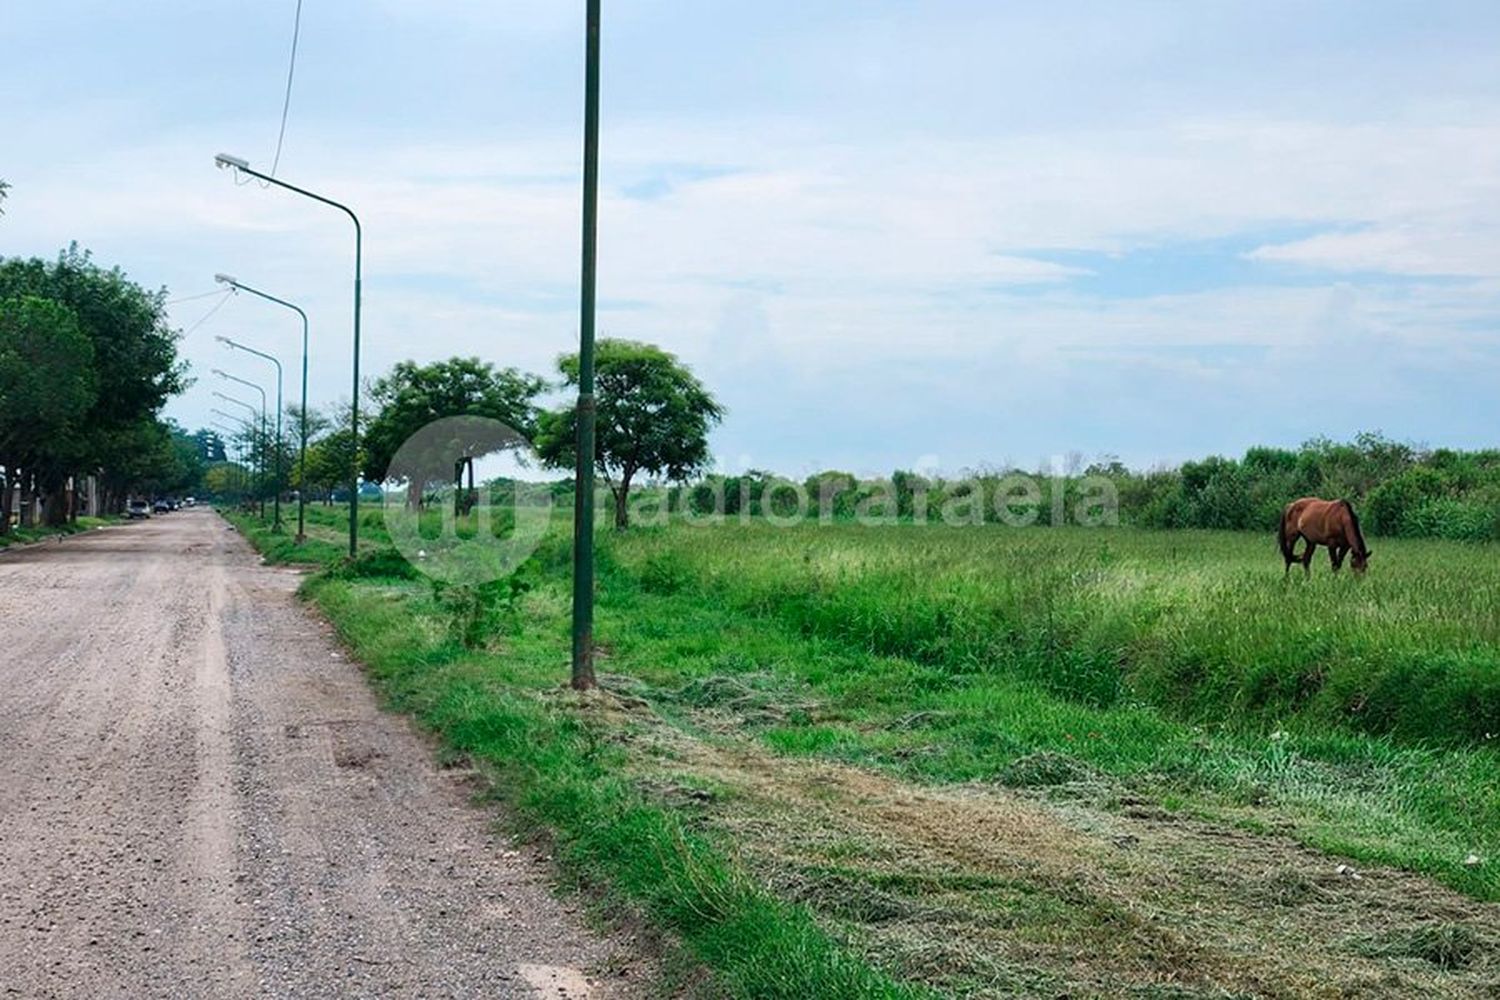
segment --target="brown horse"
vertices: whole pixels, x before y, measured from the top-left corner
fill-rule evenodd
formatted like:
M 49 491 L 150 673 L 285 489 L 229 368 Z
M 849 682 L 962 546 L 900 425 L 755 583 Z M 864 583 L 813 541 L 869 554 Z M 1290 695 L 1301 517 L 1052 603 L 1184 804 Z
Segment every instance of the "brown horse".
M 1310 574 L 1310 565 L 1315 548 L 1320 544 L 1328 547 L 1333 571 L 1339 571 L 1346 555 L 1352 553 L 1351 568 L 1356 573 L 1364 573 L 1371 551 L 1366 545 L 1355 512 L 1347 500 L 1329 500 L 1307 497 L 1291 502 L 1284 510 L 1279 527 L 1278 538 L 1288 574 L 1292 563 L 1300 561 L 1306 574 Z M 1305 541 L 1306 549 L 1299 557 L 1294 551 L 1298 537 Z

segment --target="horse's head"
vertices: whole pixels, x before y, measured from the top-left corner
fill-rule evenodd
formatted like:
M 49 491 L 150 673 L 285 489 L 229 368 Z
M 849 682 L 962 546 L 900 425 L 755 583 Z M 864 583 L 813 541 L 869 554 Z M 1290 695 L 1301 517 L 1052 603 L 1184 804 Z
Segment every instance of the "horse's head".
M 1354 550 L 1351 554 L 1352 559 L 1351 566 L 1354 573 L 1362 573 L 1366 571 L 1368 559 L 1372 553 L 1372 550 L 1367 549 L 1362 552 Z

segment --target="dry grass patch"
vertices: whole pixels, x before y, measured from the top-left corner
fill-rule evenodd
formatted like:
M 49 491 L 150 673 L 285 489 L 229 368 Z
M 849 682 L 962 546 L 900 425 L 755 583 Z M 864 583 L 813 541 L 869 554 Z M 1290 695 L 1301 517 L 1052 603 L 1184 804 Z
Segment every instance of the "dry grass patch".
M 1283 838 L 1183 817 L 1127 795 L 1108 794 L 1095 774 L 1054 774 L 1049 760 L 1018 763 L 1018 778 L 1039 771 L 1036 791 L 982 786 L 926 787 L 828 762 L 778 757 L 731 737 L 703 739 L 649 722 L 650 713 L 637 707 L 631 714 L 641 778 L 653 792 L 698 812 L 702 825 L 728 834 L 749 869 L 783 897 L 806 903 L 893 974 L 963 996 L 1495 997 L 1500 991 L 1500 906 L 1477 902 L 1415 875 L 1387 869 L 1358 870 Z

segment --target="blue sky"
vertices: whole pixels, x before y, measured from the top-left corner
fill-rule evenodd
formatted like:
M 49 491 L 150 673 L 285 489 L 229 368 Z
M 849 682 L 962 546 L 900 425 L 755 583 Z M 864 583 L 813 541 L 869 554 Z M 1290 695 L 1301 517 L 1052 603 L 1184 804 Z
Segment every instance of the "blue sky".
M 730 409 L 712 444 L 724 468 L 961 468 L 1110 453 L 1142 465 L 1370 429 L 1432 445 L 1493 446 L 1500 413 L 1500 6 L 1493 3 L 983 3 L 954 0 L 742 3 L 605 0 L 600 332 L 658 342 L 688 360 Z M 281 176 L 353 204 L 366 225 L 365 371 L 463 353 L 543 372 L 576 341 L 582 0 L 307 0 Z M 50 255 L 75 238 L 140 281 L 183 298 L 211 290 L 218 270 L 306 305 L 313 321 L 312 400 L 324 404 L 349 393 L 350 233 L 342 217 L 273 190 L 236 185 L 210 162 L 223 149 L 265 167 L 274 150 L 294 2 L 16 2 L 0 18 L 0 175 L 14 185 L 0 228 L 0 254 Z M 217 300 L 202 297 L 173 306 L 198 383 L 168 411 L 190 427 L 208 422 L 214 365 L 254 378 L 256 369 L 212 342 L 221 333 L 294 357 L 298 330 L 292 317 L 241 295 L 194 328 Z

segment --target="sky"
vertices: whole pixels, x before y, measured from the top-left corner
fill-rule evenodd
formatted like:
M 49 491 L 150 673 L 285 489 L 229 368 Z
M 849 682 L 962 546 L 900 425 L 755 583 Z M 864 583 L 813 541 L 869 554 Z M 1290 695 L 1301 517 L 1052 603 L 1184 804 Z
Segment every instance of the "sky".
M 1001 2 L 997 0 L 604 0 L 599 335 L 656 342 L 685 360 L 728 408 L 710 442 L 720 469 L 940 471 L 1111 455 L 1140 466 L 1370 430 L 1428 446 L 1495 446 L 1500 411 L 1500 5 L 1492 2 Z M 282 357 L 293 401 L 300 329 L 294 315 L 243 294 L 221 302 L 212 276 L 219 271 L 304 306 L 311 316 L 310 401 L 320 407 L 350 396 L 353 239 L 348 220 L 331 209 L 213 168 L 220 150 L 269 168 L 280 124 L 295 1 L 9 0 L 0 19 L 0 176 L 13 186 L 0 221 L 0 256 L 51 256 L 74 240 L 148 287 L 166 287 L 196 383 L 166 411 L 191 429 L 213 420 L 214 367 L 271 383 L 269 366 L 214 342 L 230 336 Z M 470 356 L 545 374 L 577 343 L 583 64 L 583 0 L 306 0 L 279 177 L 350 204 L 365 226 L 363 374 L 375 377 L 398 360 Z

